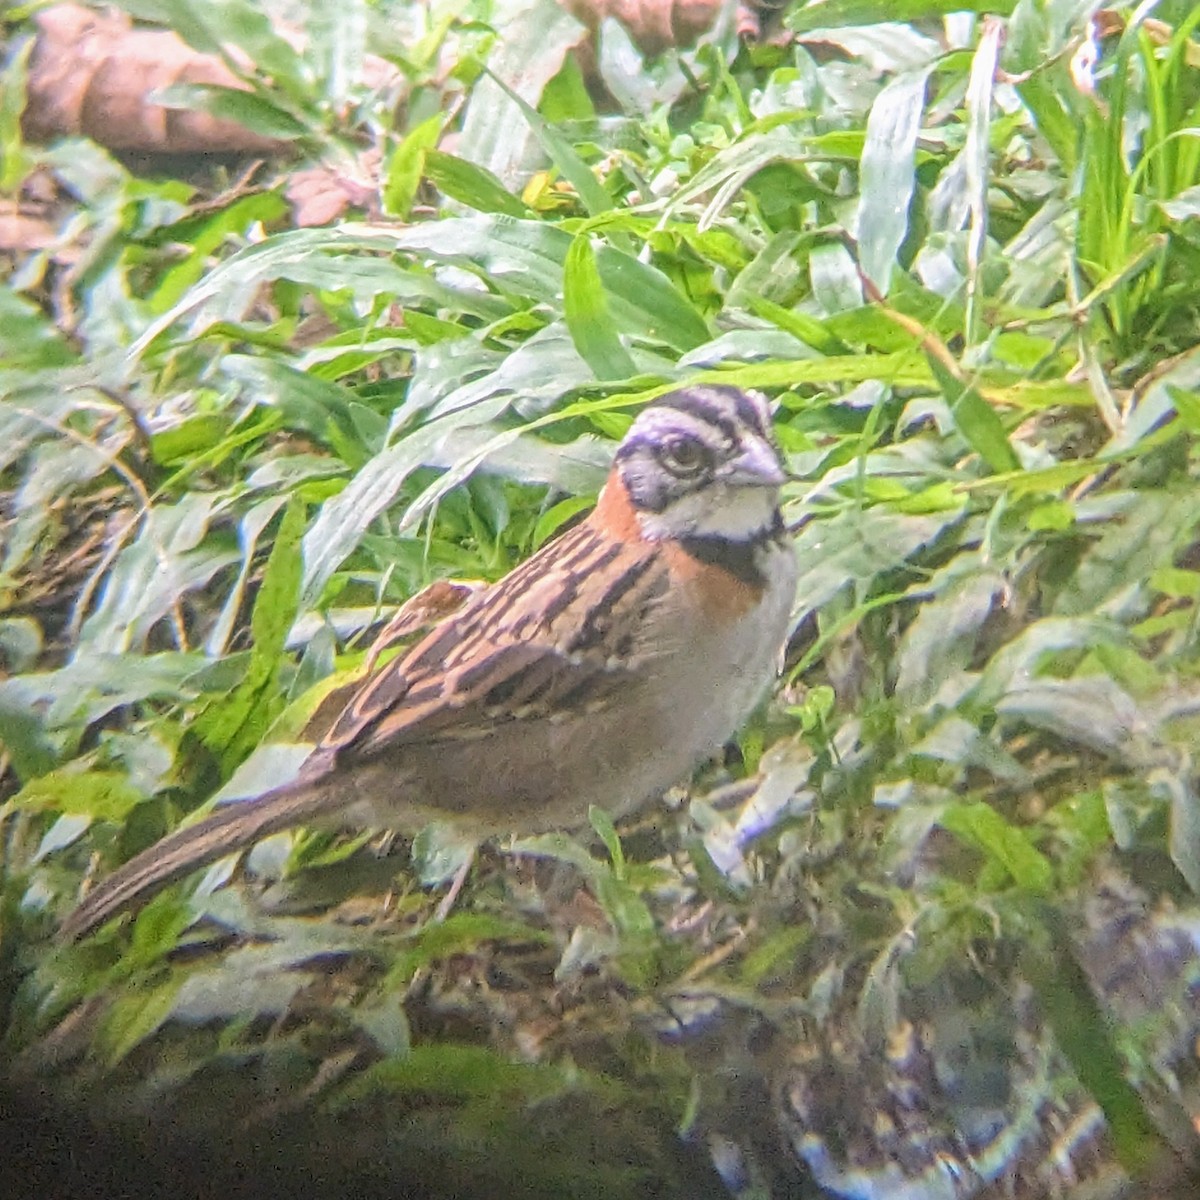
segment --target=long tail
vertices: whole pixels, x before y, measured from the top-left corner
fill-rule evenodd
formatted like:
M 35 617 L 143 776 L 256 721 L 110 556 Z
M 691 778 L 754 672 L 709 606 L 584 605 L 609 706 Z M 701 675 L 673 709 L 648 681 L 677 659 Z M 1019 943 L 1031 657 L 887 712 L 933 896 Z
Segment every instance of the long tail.
M 230 802 L 196 824 L 177 829 L 127 862 L 93 888 L 60 927 L 59 936 L 62 941 L 77 941 L 120 912 L 142 905 L 165 886 L 235 851 L 329 811 L 331 798 L 327 780 L 304 785 L 292 784 L 250 800 Z

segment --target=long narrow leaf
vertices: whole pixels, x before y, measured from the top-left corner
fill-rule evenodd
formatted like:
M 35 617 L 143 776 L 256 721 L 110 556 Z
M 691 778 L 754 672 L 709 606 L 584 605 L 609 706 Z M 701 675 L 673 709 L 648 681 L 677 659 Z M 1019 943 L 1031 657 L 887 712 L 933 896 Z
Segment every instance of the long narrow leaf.
M 971 447 L 977 452 L 993 472 L 1015 471 L 1020 465 L 1000 419 L 974 385 L 956 378 L 936 354 L 928 354 L 927 359 L 934 374 L 940 383 L 959 432 Z
M 854 224 L 862 269 L 886 296 L 892 269 L 908 230 L 908 211 L 915 184 L 915 148 L 922 115 L 927 80 L 933 64 L 897 77 L 882 90 L 871 108 L 860 170 L 860 200 Z
M 591 170 L 566 139 L 544 120 L 538 112 L 497 76 L 491 78 L 519 109 L 529 126 L 561 173 L 571 184 L 590 215 L 596 216 L 615 208 L 614 202 L 607 192 L 597 181 Z
M 581 232 L 575 238 L 567 254 L 564 273 L 564 312 L 566 323 L 576 348 L 600 380 L 627 378 L 636 374 L 636 366 L 622 343 L 609 311 L 590 236 Z

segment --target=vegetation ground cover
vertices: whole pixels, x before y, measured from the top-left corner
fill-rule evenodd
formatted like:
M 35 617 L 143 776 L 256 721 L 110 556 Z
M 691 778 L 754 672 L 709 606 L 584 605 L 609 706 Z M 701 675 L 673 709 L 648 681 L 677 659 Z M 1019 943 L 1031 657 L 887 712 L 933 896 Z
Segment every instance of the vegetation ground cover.
M 222 55 L 246 91 L 177 83 L 167 100 L 234 119 L 287 148 L 261 162 L 129 159 L 86 138 L 33 143 L 20 122 L 38 60 L 28 12 L 10 11 L 0 99 L 0 195 L 16 220 L 40 211 L 53 236 L 4 244 L 0 282 L 0 743 L 0 960 L 4 1056 L 19 1079 L 49 1077 L 94 1111 L 183 1113 L 196 1130 L 225 1128 L 232 1105 L 269 1127 L 282 1109 L 343 1131 L 388 1097 L 390 1149 L 418 1146 L 458 1186 L 500 1166 L 533 1193 L 811 1195 L 1117 1195 L 1129 1178 L 1161 1181 L 1193 1154 L 1200 1103 L 1200 799 L 1196 798 L 1200 355 L 1200 10 L 1178 0 L 1118 9 L 1062 0 L 1022 0 L 976 15 L 949 4 L 808 3 L 757 14 L 761 37 L 740 40 L 732 8 L 692 45 L 648 56 L 615 20 L 591 32 L 550 0 L 320 6 L 132 0 L 118 7 L 176 30 L 196 54 Z M 253 791 L 294 760 L 321 701 L 362 672 L 373 637 L 404 602 L 437 579 L 496 579 L 588 506 L 636 406 L 686 380 L 760 388 L 775 398 L 801 580 L 787 665 L 776 697 L 696 787 L 618 832 L 604 819 L 482 859 L 449 921 L 428 921 L 465 848 L 433 830 L 405 858 L 323 833 L 263 845 L 231 887 L 228 865 L 77 948 L 56 947 L 52 931 L 89 880 L 147 845 L 222 790 Z

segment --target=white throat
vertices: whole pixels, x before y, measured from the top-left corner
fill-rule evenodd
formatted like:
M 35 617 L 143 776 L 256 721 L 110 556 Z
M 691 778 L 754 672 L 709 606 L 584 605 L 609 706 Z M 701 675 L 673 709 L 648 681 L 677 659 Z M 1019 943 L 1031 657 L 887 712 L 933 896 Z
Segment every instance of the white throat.
M 697 537 L 723 539 L 733 541 L 752 541 L 770 529 L 775 523 L 777 495 L 773 488 L 731 486 L 718 484 L 708 489 L 688 494 L 673 502 L 662 512 L 639 512 L 638 518 L 645 536 L 652 541 Z

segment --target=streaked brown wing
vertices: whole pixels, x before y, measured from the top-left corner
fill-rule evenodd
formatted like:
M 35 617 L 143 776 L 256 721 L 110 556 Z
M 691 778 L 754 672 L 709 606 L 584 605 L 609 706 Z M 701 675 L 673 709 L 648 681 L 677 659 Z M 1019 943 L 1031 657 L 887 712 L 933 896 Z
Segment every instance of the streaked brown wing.
M 515 643 L 499 648 L 484 662 L 424 687 L 412 688 L 399 708 L 382 712 L 348 747 L 350 757 L 367 757 L 408 744 L 433 740 L 466 741 L 482 736 L 504 722 L 545 719 L 555 712 L 566 714 L 594 710 L 627 693 L 635 677 L 625 665 L 606 663 L 596 656 L 574 661 L 552 647 Z
M 504 721 L 543 718 L 556 711 L 580 711 L 606 702 L 626 689 L 634 679 L 625 663 L 637 654 L 652 651 L 637 640 L 646 613 L 669 586 L 665 573 L 647 545 L 606 539 L 585 522 L 546 547 L 363 683 L 327 733 L 320 749 L 336 752 L 341 761 L 432 739 L 477 737 Z

